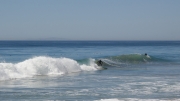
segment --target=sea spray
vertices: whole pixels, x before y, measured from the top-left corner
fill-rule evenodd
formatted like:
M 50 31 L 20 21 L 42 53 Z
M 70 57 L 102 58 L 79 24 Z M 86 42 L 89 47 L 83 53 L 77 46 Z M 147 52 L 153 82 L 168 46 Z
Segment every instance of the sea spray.
M 60 58 L 55 58 L 44 56 L 39 56 L 37 57 L 33 57 L 35 58 L 28 59 L 22 62 L 16 63 L 0 63 L 0 80 L 4 80 L 20 78 L 31 77 L 38 75 L 61 75 L 69 73 L 84 71 L 91 71 L 98 70 L 98 66 L 93 62 L 96 60 L 90 59 L 88 64 L 83 64 L 81 65 L 76 61 L 72 59 L 62 57 Z
M 82 70 L 87 71 L 91 71 L 100 69 L 104 69 L 100 67 L 95 63 L 95 59 L 90 58 L 90 59 L 87 60 L 87 63 L 85 63 L 80 66 Z

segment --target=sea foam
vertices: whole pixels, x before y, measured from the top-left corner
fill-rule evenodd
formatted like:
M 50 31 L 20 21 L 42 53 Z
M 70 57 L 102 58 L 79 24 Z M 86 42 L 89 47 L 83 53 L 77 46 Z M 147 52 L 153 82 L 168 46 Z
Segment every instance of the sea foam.
M 94 100 L 95 101 L 180 101 L 180 99 L 174 99 L 176 98 L 172 99 L 146 99 L 132 98 L 125 98 L 119 99 L 115 98 L 113 99 L 108 99 Z
M 83 64 L 81 65 L 76 61 L 72 59 L 62 57 L 60 58 L 55 58 L 44 56 L 37 56 L 39 57 L 34 57 L 30 59 L 28 59 L 22 62 L 16 63 L 0 63 L 0 80 L 4 80 L 13 79 L 21 78 L 32 77 L 38 75 L 61 75 L 75 72 L 88 71 L 98 70 L 98 66 L 93 62 L 96 60 L 90 59 L 89 64 Z

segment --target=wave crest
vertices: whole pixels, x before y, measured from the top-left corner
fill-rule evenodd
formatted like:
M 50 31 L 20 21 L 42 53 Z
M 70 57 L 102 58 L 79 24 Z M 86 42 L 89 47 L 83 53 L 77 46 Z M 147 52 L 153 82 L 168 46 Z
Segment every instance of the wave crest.
M 61 75 L 69 73 L 84 71 L 98 70 L 97 65 L 92 62 L 91 63 L 90 65 L 86 65 L 86 64 L 81 65 L 76 61 L 72 59 L 66 58 L 55 58 L 43 56 L 38 56 L 40 57 L 36 57 L 29 59 L 28 59 L 22 62 L 16 63 L 0 63 L 0 80 L 4 80 L 20 78 L 31 77 L 38 75 Z M 95 60 L 90 60 L 93 61 Z

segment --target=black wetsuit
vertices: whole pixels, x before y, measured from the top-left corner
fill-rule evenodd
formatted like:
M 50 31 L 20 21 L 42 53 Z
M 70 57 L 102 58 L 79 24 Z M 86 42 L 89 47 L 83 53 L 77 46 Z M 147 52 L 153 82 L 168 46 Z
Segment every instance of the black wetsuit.
M 104 65 L 103 64 L 103 63 L 100 59 L 98 62 L 99 67 L 100 66 Z

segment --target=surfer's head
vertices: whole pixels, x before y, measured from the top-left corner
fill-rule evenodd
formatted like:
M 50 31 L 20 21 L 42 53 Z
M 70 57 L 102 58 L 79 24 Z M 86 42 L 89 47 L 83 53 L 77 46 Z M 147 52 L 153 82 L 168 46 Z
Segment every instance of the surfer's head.
M 147 53 L 143 54 L 146 56 L 147 56 Z

